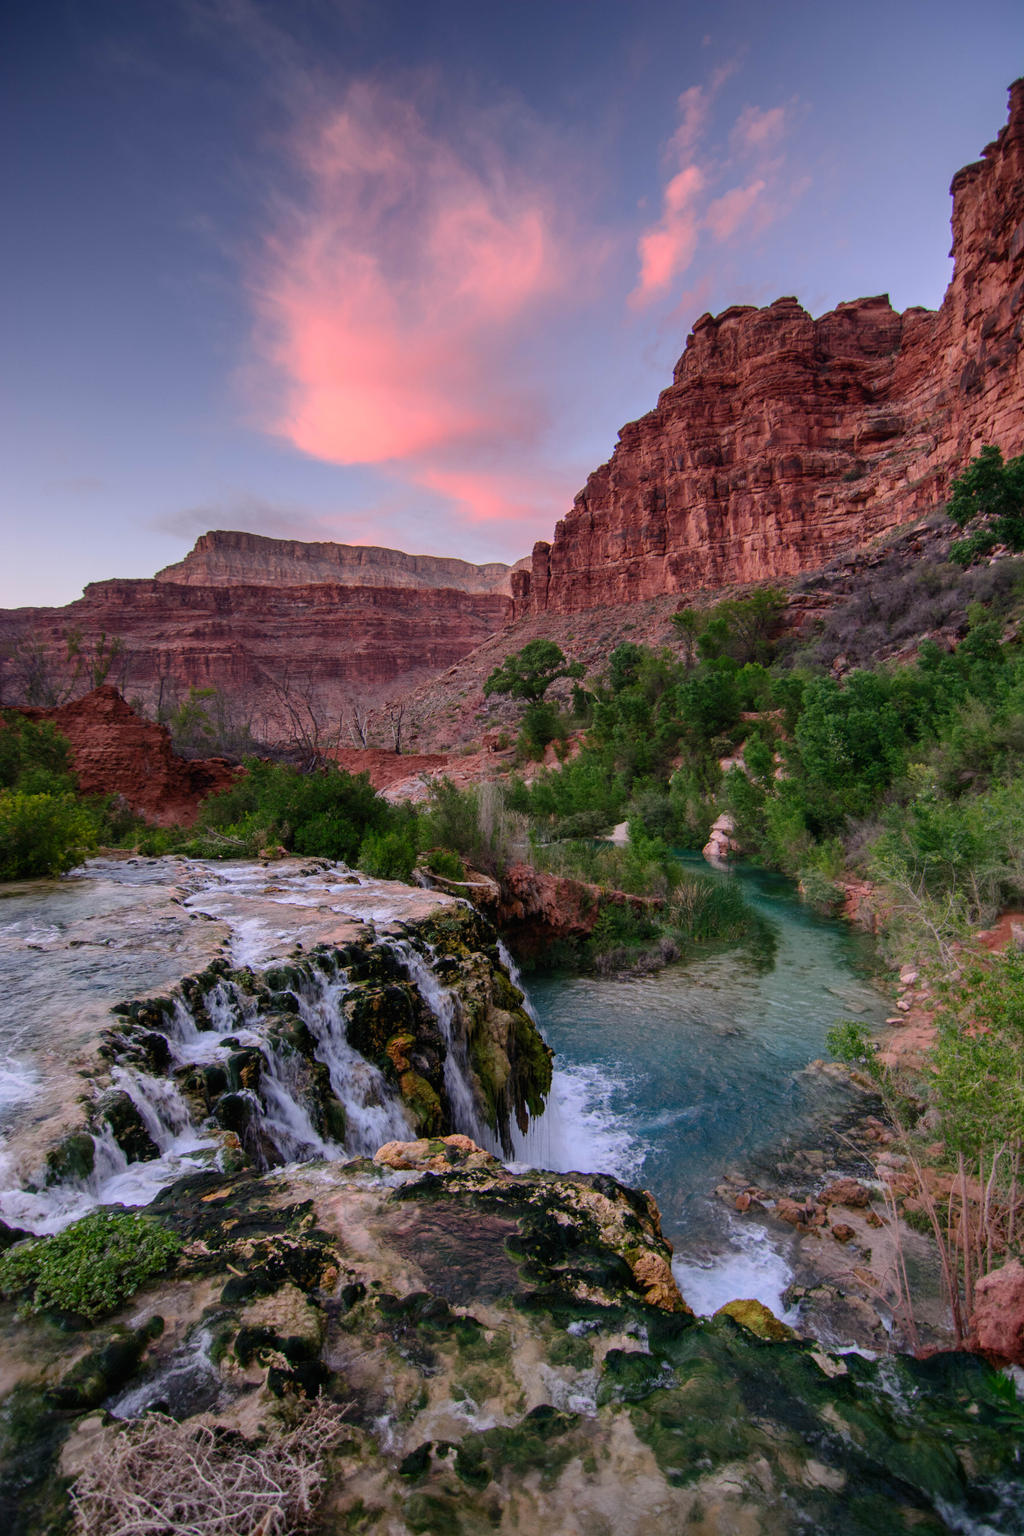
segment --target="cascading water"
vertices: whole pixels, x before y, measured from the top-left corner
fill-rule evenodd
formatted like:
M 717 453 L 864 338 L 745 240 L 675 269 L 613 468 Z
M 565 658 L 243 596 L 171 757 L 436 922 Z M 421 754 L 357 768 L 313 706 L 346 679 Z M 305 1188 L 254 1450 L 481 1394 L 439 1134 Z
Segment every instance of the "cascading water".
M 286 982 L 277 971 L 221 975 L 198 987 L 189 982 L 150 1006 L 145 1028 L 134 1025 L 128 1004 L 113 1038 L 110 1090 L 136 1114 L 135 1146 L 126 1153 L 99 1097 L 91 1130 L 93 1157 L 88 1175 L 38 1176 L 33 1187 L 0 1191 L 0 1218 L 37 1232 L 54 1231 L 98 1204 L 145 1205 L 168 1181 L 221 1160 L 227 1131 L 235 1131 L 246 1153 L 260 1164 L 371 1155 L 385 1141 L 415 1137 L 415 1126 L 396 1086 L 349 1041 L 346 1002 L 360 988 L 334 950 L 325 947 L 314 955 L 288 962 Z M 494 1137 L 483 1123 L 475 1100 L 457 999 L 432 970 L 436 957 L 427 945 L 422 954 L 410 938 L 378 933 L 375 943 L 393 957 L 383 969 L 408 980 L 437 1023 L 443 1046 L 443 1079 L 454 1129 L 498 1151 Z M 324 1078 L 340 1113 L 332 1121 L 323 1108 Z
M 443 986 L 424 958 L 408 942 L 400 941 L 396 946 L 411 979 L 437 1021 L 445 1046 L 444 1079 L 457 1131 L 471 1137 L 479 1145 L 500 1155 L 500 1150 L 492 1133 L 480 1118 L 470 1082 L 465 1038 L 456 1031 L 457 1000 L 451 991 Z

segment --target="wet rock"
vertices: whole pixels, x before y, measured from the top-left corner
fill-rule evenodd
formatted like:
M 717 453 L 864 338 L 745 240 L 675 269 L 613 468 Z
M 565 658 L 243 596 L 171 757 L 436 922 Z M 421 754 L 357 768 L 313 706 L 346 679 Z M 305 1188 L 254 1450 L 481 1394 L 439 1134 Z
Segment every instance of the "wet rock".
M 115 1140 L 129 1161 L 145 1161 L 158 1156 L 158 1149 L 147 1128 L 139 1110 L 126 1092 L 112 1089 L 104 1093 L 97 1102 L 94 1113 L 96 1120 L 104 1122 L 109 1126 Z
M 822 1190 L 818 1198 L 825 1205 L 839 1204 L 854 1208 L 863 1208 L 869 1206 L 871 1197 L 870 1192 L 857 1180 L 850 1178 L 842 1178 L 832 1182 Z
M 968 1346 L 1003 1364 L 1024 1365 L 1024 1267 L 1019 1260 L 1013 1259 L 980 1279 L 975 1286 L 975 1306 L 970 1318 Z
M 778 1342 L 795 1339 L 797 1335 L 792 1328 L 785 1324 L 764 1304 L 754 1299 L 739 1299 L 728 1302 L 715 1313 L 716 1317 L 727 1316 L 758 1337 L 767 1340 Z

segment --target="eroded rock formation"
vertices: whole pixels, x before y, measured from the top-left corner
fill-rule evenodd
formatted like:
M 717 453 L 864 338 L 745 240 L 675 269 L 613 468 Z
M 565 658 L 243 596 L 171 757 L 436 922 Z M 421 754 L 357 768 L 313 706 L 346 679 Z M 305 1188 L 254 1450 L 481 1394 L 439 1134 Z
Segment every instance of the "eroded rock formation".
M 672 380 L 652 412 L 623 428 L 612 458 L 592 474 L 550 543 L 535 545 L 531 569 L 512 574 L 516 617 L 547 611 L 563 613 L 731 583 L 788 578 L 942 503 L 949 481 L 985 443 L 996 443 L 1008 456 L 1024 450 L 1024 372 L 1021 348 L 1024 310 L 1024 90 L 1024 79 L 1010 87 L 1010 120 L 980 161 L 963 168 L 951 182 L 954 273 L 940 310 L 893 311 L 886 295 L 849 302 L 815 320 L 791 297 L 762 308 L 739 306 L 697 320 Z
M 87 586 L 82 598 L 62 608 L 24 608 L 0 614 L 0 631 L 10 640 L 48 649 L 58 666 L 67 636 L 77 629 L 89 642 L 102 633 L 124 640 L 122 687 L 152 705 L 163 690 L 165 699 L 193 687 L 217 687 L 246 715 L 279 734 L 288 724 L 280 718 L 282 692 L 299 705 L 314 699 L 326 715 L 338 715 L 350 690 L 381 690 L 403 673 L 444 670 L 498 631 L 510 617 L 510 599 L 501 592 L 466 592 L 453 589 L 316 584 L 226 584 L 203 586 L 154 579 L 101 581 Z M 5 699 L 17 693 L 16 668 L 11 668 Z
M 188 762 L 174 753 L 167 729 L 138 715 L 113 686 L 105 685 L 72 702 L 53 709 L 24 708 L 18 712 L 30 718 L 48 720 L 69 740 L 80 790 L 84 795 L 120 795 L 136 813 L 158 824 L 192 824 L 202 798 L 232 785 L 240 769 L 219 757 Z
M 319 584 L 418 589 L 446 589 L 471 593 L 509 592 L 512 567 L 500 562 L 477 565 L 452 557 L 417 556 L 386 548 L 279 539 L 244 532 L 219 530 L 201 534 L 191 552 L 181 561 L 157 571 L 155 580 L 200 587 L 247 585 L 300 586 Z

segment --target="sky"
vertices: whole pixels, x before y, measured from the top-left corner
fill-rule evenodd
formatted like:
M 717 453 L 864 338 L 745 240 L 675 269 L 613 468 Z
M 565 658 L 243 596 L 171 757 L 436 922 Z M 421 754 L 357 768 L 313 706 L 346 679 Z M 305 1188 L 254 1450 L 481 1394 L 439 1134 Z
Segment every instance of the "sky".
M 816 316 L 844 300 L 888 291 L 895 306 L 939 305 L 949 277 L 949 181 L 1006 122 L 1006 86 L 1024 71 L 1024 9 L 1019 0 L 863 0 L 856 6 L 812 0 L 45 0 L 11 0 L 0 24 L 0 607 L 67 603 L 91 580 L 152 575 L 212 528 L 387 546 L 478 561 L 518 559 L 551 533 L 589 473 L 611 455 L 619 428 L 653 406 L 701 313 L 793 294 Z

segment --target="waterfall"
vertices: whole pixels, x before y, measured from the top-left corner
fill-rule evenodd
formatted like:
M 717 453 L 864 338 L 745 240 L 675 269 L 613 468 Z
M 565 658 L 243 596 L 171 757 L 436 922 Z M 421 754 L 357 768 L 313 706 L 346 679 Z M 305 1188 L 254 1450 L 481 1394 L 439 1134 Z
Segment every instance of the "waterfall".
M 479 1145 L 500 1155 L 494 1134 L 481 1120 L 471 1083 L 467 1049 L 464 1033 L 456 1030 L 458 1000 L 450 990 L 442 986 L 434 972 L 413 946 L 405 941 L 397 941 L 395 947 L 419 993 L 435 1017 L 445 1044 L 444 1079 L 456 1131 L 471 1137 Z
M 387 1141 L 408 1139 L 413 1132 L 405 1109 L 376 1067 L 357 1052 L 347 1040 L 342 1000 L 352 985 L 331 961 L 330 970 L 316 969 L 305 978 L 296 995 L 301 1019 L 316 1042 L 316 1058 L 327 1067 L 333 1091 L 344 1109 L 347 1129 L 346 1150 L 355 1155 L 370 1155 Z

